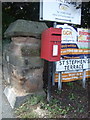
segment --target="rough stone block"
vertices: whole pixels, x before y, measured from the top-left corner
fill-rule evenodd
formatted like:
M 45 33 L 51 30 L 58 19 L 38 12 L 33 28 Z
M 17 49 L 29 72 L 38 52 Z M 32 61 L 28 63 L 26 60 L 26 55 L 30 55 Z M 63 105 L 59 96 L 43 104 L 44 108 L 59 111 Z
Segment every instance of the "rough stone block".
M 44 22 L 40 22 L 30 21 L 20 19 L 18 20 L 17 20 L 14 22 L 10 24 L 10 25 L 4 34 L 5 37 L 20 36 L 31 36 L 40 37 L 41 34 L 43 30 L 46 30 L 44 29 L 48 28 L 46 24 Z
M 30 69 L 27 73 L 27 75 L 26 73 L 24 77 L 22 74 L 18 74 L 17 71 L 18 70 L 13 69 L 11 76 L 11 86 L 13 86 L 16 90 L 24 92 L 29 92 L 30 93 L 42 90 L 43 88 L 43 68 L 39 69 Z
M 13 40 L 9 45 L 5 47 L 5 52 L 11 52 L 9 54 L 13 53 L 13 54 L 21 56 L 40 56 L 40 46 L 41 48 L 40 43 L 40 39 L 29 37 L 15 37 L 11 39 L 13 39 Z
M 14 44 L 26 44 L 24 45 L 32 43 L 35 44 L 40 44 L 41 39 L 40 39 L 33 37 L 23 37 L 19 36 L 17 37 L 11 37 L 11 41 L 12 40 Z
M 6 61 L 15 66 L 23 67 L 27 68 L 25 67 L 30 68 L 32 68 L 43 67 L 43 63 L 44 61 L 38 56 L 21 56 L 18 54 L 19 52 L 18 53 L 14 53 L 11 51 L 5 51 L 3 55 L 3 59 L 4 57 L 3 61 Z M 18 51 L 18 50 L 17 49 L 17 51 Z M 35 53 L 36 53 L 36 52 L 35 51 Z M 23 54 L 24 54 L 24 53 L 23 52 Z M 34 53 L 33 52 L 33 54 L 34 54 Z M 39 54 L 39 53 L 38 52 L 38 54 Z
M 30 45 L 26 46 L 22 46 L 21 49 L 21 55 L 24 56 L 40 56 L 40 46 L 36 45 Z
M 29 57 L 34 56 L 40 56 L 40 44 L 35 44 L 31 43 L 27 44 L 22 44 L 20 45 L 11 43 L 7 50 L 5 52 L 9 54 L 13 53 L 14 55 L 21 56 L 21 57 L 24 56 L 31 56 Z
M 22 92 L 25 93 L 30 92 L 28 93 L 39 91 L 43 89 L 43 68 L 31 69 L 24 69 L 24 68 L 22 69 L 18 67 L 18 68 L 8 63 L 8 66 L 3 67 L 5 68 L 3 74 L 4 72 L 4 78 L 8 84 L 9 84 L 14 88 L 17 90 Z
M 8 68 L 8 66 L 6 66 L 6 63 L 3 67 L 3 78 L 9 85 L 10 83 L 10 72 Z
M 11 73 L 13 68 L 12 64 L 11 66 L 9 62 L 5 60 L 5 57 L 3 57 L 4 59 L 3 58 L 2 69 L 2 73 L 3 73 L 2 75 L 3 79 L 8 83 L 6 84 L 10 84 Z
M 22 57 L 18 55 L 18 56 L 10 52 L 10 54 L 7 50 L 7 53 L 5 55 L 5 60 L 11 64 L 15 66 L 23 67 L 27 68 L 25 67 L 30 68 L 38 68 L 43 67 L 43 63 L 44 61 L 38 56 L 27 57 L 26 55 L 26 57 Z

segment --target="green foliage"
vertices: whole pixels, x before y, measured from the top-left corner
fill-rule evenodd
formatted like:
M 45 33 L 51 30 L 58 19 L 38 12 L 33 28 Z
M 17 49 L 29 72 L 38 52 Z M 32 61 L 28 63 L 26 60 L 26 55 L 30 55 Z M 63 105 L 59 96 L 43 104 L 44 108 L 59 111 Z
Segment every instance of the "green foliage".
M 71 100 L 75 100 L 76 98 L 77 97 L 73 94 L 75 93 L 69 93 L 69 99 Z
M 85 111 L 84 107 L 82 106 L 81 101 L 79 103 L 79 100 L 77 98 L 78 96 L 72 92 L 70 92 L 67 97 L 68 100 L 65 102 L 67 102 L 66 104 L 62 101 L 60 101 L 60 100 L 53 97 L 52 98 L 50 102 L 47 102 L 46 98 L 41 96 L 34 95 L 27 99 L 27 101 L 18 108 L 15 111 L 15 112 L 17 116 L 17 117 L 24 118 L 41 118 L 43 117 L 39 115 L 44 113 L 42 112 L 43 110 L 45 114 L 46 112 L 45 116 L 46 114 L 45 118 L 56 118 L 60 116 L 60 118 L 63 117 L 67 116 L 73 112 L 73 116 L 76 117 L 77 114 L 83 114 Z M 38 107 L 40 111 L 39 112 L 38 114 L 38 109 L 37 109 Z
M 72 82 L 68 82 L 67 85 L 71 87 L 74 87 L 74 83 Z
M 48 118 L 51 118 L 56 116 L 57 115 L 66 115 L 70 109 L 69 107 L 64 107 L 66 108 L 61 107 L 59 103 L 59 100 L 58 100 L 54 98 L 48 103 L 47 102 L 43 97 L 39 96 L 34 96 L 30 97 L 27 101 L 28 102 L 26 102 L 21 106 L 17 109 L 16 108 L 15 112 L 18 117 L 25 118 L 38 118 L 39 117 L 37 113 L 33 112 L 33 108 L 36 109 L 34 107 L 39 105 L 41 110 L 48 111 Z
M 37 113 L 32 111 L 35 109 L 35 105 L 39 105 L 38 104 L 43 102 L 45 98 L 41 96 L 34 95 L 32 96 L 29 98 L 28 98 L 26 102 L 19 107 L 20 108 L 15 109 L 15 113 L 18 117 L 23 118 L 38 118 L 39 117 Z
M 43 102 L 45 98 L 41 96 L 36 96 L 38 95 L 34 96 L 33 96 L 28 99 L 27 104 L 34 105 L 39 104 L 37 103 Z
M 28 115 L 28 113 L 22 114 L 21 118 L 38 118 L 38 114 L 35 113 L 31 111 Z
M 57 89 L 56 91 L 55 89 L 55 93 L 59 94 L 57 95 L 61 94 L 62 90 Z
M 24 118 L 38 118 L 38 115 L 35 113 L 34 113 L 32 108 L 30 108 L 30 105 L 26 103 L 27 104 L 24 104 L 17 109 L 15 111 L 15 115 L 16 113 L 17 117 Z
M 67 114 L 69 109 L 64 108 L 60 106 L 59 102 L 60 101 L 54 98 L 48 103 L 44 103 L 41 105 L 41 109 L 48 110 L 51 114 L 52 117 L 55 117 L 55 115 L 66 115 Z
M 10 24 L 11 23 L 16 20 L 13 18 L 15 17 L 10 16 L 7 12 L 3 12 L 2 10 L 2 34 L 3 36 L 1 37 L 4 37 L 4 33 Z

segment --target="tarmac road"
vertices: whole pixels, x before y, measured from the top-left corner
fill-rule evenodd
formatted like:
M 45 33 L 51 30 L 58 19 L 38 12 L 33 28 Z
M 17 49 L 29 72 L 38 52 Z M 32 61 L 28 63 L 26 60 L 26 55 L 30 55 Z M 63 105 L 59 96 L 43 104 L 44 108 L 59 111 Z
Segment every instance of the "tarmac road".
M 8 102 L 8 101 L 5 95 L 3 93 L 2 96 L 2 118 L 14 118 L 14 112 L 9 103 Z

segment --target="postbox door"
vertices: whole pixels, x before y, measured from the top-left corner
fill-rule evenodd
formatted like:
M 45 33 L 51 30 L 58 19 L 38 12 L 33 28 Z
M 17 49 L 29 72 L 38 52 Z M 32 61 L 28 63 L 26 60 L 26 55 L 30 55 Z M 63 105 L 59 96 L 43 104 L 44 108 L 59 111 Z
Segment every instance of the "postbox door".
M 60 42 L 56 42 L 52 41 L 51 43 L 50 50 L 51 48 L 50 59 L 53 61 L 59 61 L 60 59 L 60 50 L 61 46 Z

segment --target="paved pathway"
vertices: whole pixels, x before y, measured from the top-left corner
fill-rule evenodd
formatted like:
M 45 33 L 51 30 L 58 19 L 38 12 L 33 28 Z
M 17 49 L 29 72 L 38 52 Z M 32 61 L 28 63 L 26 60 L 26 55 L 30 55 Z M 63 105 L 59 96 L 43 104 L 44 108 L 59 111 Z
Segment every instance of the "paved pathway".
M 3 92 L 3 91 L 5 87 L 4 80 L 2 78 L 2 69 L 1 56 L 0 58 L 0 95 L 1 93 L 0 97 L 0 120 L 1 120 L 1 118 L 14 118 L 14 111 L 11 107 L 6 97 Z
M 2 116 L 2 79 L 1 68 L 1 64 L 0 67 L 0 120 L 1 120 Z

